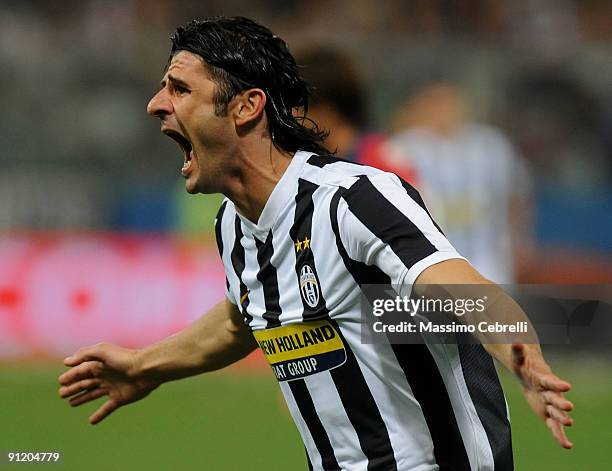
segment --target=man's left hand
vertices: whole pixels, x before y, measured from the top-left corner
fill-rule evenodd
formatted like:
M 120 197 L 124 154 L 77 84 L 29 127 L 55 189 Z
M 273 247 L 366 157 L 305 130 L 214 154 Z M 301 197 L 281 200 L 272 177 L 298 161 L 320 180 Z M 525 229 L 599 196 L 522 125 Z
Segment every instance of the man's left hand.
M 564 393 L 570 391 L 571 385 L 558 377 L 553 373 L 539 351 L 524 344 L 513 344 L 512 349 L 512 360 L 513 370 L 523 385 L 523 393 L 529 404 L 534 411 L 546 424 L 559 444 L 566 449 L 572 448 L 573 444 L 566 436 L 564 428 L 573 425 L 573 420 L 568 414 L 574 407 L 572 403 L 564 397 Z

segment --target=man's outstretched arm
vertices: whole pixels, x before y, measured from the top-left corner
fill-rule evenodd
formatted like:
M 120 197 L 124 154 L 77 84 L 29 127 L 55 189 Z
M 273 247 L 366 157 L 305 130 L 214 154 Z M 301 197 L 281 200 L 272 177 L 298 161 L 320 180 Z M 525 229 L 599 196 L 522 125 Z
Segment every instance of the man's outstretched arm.
M 110 344 L 103 343 L 81 349 L 65 359 L 64 364 L 72 368 L 59 377 L 60 386 L 59 393 L 60 397 L 69 399 L 70 406 L 78 406 L 107 395 L 109 399 L 88 419 L 92 425 L 98 423 L 119 407 L 136 401 L 146 396 L 162 383 L 222 368 L 242 359 L 256 348 L 256 342 L 243 321 L 243 317 L 236 306 L 225 299 L 187 328 L 161 341 L 139 350 L 129 349 Z
M 523 388 L 523 394 L 534 412 L 544 421 L 559 444 L 564 448 L 568 449 L 574 446 L 565 434 L 564 427 L 573 425 L 573 420 L 568 414 L 573 408 L 573 404 L 563 396 L 571 389 L 571 385 L 554 374 L 544 359 L 538 343 L 516 343 L 512 344 L 490 343 L 482 343 L 486 350 L 516 376 Z M 447 290 L 452 291 L 452 285 L 494 285 L 482 276 L 466 261 L 458 259 L 450 259 L 432 266 L 423 271 L 414 284 L 416 290 L 419 285 L 447 285 Z M 510 319 L 528 321 L 527 317 L 518 305 L 500 289 L 493 313 L 498 320 Z M 458 291 L 463 294 L 465 287 L 461 286 Z

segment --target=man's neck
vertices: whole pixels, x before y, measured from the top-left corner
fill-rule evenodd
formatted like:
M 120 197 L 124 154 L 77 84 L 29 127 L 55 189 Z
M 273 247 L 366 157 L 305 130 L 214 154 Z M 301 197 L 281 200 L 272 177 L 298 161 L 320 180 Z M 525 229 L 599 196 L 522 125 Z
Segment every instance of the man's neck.
M 234 204 L 238 212 L 252 222 L 257 223 L 262 212 L 271 194 L 291 162 L 293 155 L 279 151 L 271 142 L 270 146 L 260 147 L 247 152 L 241 151 L 236 157 L 236 165 L 234 173 L 230 177 L 224 193 Z

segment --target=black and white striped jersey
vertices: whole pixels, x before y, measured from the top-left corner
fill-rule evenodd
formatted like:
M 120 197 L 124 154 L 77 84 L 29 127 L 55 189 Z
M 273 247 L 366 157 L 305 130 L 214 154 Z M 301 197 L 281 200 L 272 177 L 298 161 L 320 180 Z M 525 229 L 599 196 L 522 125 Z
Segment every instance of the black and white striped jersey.
M 461 258 L 431 219 L 418 193 L 395 175 L 366 166 L 298 151 L 265 205 L 257 224 L 239 215 L 231 201 L 225 199 L 216 218 L 216 235 L 227 279 L 227 297 L 238 306 L 273 369 L 306 448 L 311 470 L 509 470 L 513 467 L 507 406 L 491 359 L 480 345 L 398 345 L 361 343 L 360 285 L 367 284 L 411 284 L 425 268 L 447 259 Z

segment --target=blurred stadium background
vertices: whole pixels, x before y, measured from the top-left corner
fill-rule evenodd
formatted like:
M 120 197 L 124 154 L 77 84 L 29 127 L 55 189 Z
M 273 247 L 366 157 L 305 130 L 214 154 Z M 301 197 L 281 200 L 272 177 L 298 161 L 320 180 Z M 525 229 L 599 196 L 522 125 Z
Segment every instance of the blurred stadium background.
M 168 37 L 176 26 L 194 18 L 218 14 L 250 16 L 271 28 L 295 49 L 322 42 L 341 49 L 353 60 L 365 86 L 369 128 L 398 138 L 411 125 L 402 112 L 423 83 L 450 82 L 462 95 L 470 122 L 485 123 L 505 138 L 524 166 L 529 217 L 510 219 L 520 237 L 513 253 L 514 281 L 526 283 L 612 283 L 612 3 L 608 0 L 420 0 L 354 1 L 224 0 L 169 2 L 162 0 L 0 1 L 0 101 L 4 106 L 0 118 L 0 450 L 62 450 L 62 469 L 304 469 L 304 452 L 295 428 L 282 407 L 275 382 L 258 354 L 223 372 L 162 387 L 147 400 L 122 410 L 94 429 L 85 422 L 93 406 L 71 411 L 57 396 L 56 377 L 63 371 L 60 358 L 79 346 L 105 340 L 136 347 L 160 339 L 189 323 L 223 296 L 223 278 L 211 226 L 220 199 L 215 196 L 186 196 L 179 173 L 181 158 L 175 144 L 160 135 L 158 123 L 145 115 L 145 105 L 157 88 L 169 50 Z M 576 448 L 568 453 L 557 448 L 523 402 L 517 386 L 504 374 L 513 422 L 517 470 L 605 470 L 612 438 L 612 364 L 609 347 L 587 348 L 560 346 L 545 349 L 554 368 L 574 384 L 575 427 L 570 433 Z

